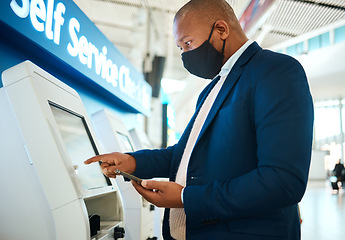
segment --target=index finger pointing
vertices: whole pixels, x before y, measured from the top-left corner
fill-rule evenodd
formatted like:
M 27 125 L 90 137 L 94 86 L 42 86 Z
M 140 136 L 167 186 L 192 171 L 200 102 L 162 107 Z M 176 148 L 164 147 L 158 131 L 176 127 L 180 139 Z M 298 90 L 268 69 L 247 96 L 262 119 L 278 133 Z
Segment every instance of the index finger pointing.
M 114 165 L 115 164 L 116 156 L 113 154 L 105 154 L 101 155 L 95 156 L 89 159 L 84 162 L 85 164 L 89 164 L 93 162 L 100 162 L 107 163 L 111 165 Z
M 102 163 L 102 160 L 100 156 L 95 156 L 91 158 L 85 161 L 84 160 L 84 164 L 89 164 L 93 162 L 97 162 L 101 161 Z

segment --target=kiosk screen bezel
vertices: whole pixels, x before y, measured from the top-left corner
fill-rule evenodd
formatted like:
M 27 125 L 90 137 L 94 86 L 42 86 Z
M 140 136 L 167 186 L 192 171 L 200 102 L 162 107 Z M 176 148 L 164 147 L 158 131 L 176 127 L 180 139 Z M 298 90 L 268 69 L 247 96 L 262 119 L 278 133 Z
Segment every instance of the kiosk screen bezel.
M 91 145 L 95 154 L 95 155 L 99 155 L 99 152 L 94 141 L 90 130 L 84 116 L 75 112 L 70 109 L 64 107 L 56 103 L 49 100 L 48 101 L 50 108 L 54 107 L 55 108 L 63 111 L 74 116 L 79 118 L 82 122 L 87 135 Z M 105 178 L 107 186 L 96 187 L 99 189 L 103 187 L 105 187 L 112 186 L 111 182 L 109 178 L 102 174 L 103 177 Z M 94 190 L 96 188 L 87 188 L 89 189 L 84 189 L 84 191 Z M 54 119 L 56 120 L 54 113 L 52 112 Z M 99 164 L 101 164 L 100 161 Z

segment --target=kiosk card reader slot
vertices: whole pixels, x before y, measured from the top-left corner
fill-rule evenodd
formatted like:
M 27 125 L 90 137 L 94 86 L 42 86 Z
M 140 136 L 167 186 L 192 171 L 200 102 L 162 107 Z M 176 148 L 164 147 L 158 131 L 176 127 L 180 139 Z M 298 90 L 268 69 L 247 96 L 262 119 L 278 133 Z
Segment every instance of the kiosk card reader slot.
M 82 164 L 86 159 L 100 153 L 100 149 L 83 104 L 77 92 L 29 61 L 26 61 L 2 73 L 3 87 L 0 91 L 0 186 L 3 195 L 0 199 L 1 223 L 0 227 L 1 239 L 40 239 L 44 240 L 119 239 L 119 234 L 114 233 L 123 230 L 123 205 L 118 192 L 118 187 L 102 174 L 100 167 L 96 164 L 88 166 Z

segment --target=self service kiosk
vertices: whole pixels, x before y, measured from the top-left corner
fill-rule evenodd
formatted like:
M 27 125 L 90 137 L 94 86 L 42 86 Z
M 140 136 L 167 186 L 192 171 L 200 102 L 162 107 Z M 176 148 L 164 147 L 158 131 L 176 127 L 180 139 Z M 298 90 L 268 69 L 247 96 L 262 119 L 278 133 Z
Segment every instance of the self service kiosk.
M 118 192 L 118 187 L 102 174 L 99 164 L 83 165 L 84 160 L 100 153 L 100 149 L 83 104 L 77 92 L 29 61 L 27 61 L 7 70 L 2 74 L 3 86 L 0 90 L 0 185 L 1 192 L 0 203 L 1 214 L 0 238 L 6 240 L 18 239 L 57 240 L 79 240 L 120 239 L 124 237 L 123 224 L 123 211 L 122 202 Z
M 133 143 L 135 147 L 137 150 L 146 149 L 152 149 L 153 147 L 153 146 L 148 137 L 144 131 L 138 128 L 134 128 L 130 130 L 129 129 L 129 133 L 133 141 Z
M 128 240 L 152 240 L 158 238 L 154 234 L 154 225 L 155 207 L 139 195 L 133 187 L 131 183 L 124 181 L 123 176 L 118 176 L 114 181 L 117 183 L 123 200 L 124 214 L 126 234 L 125 239 Z M 102 110 L 92 115 L 92 120 L 97 136 L 104 148 L 108 152 L 132 152 L 137 150 L 134 146 L 130 135 L 121 119 L 107 110 Z

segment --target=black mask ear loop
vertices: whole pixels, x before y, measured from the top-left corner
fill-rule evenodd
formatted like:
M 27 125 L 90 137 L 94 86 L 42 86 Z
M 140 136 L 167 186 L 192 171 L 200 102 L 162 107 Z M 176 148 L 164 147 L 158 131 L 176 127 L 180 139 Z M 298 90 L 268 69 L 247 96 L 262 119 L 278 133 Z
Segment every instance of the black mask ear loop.
M 224 39 L 222 50 L 222 54 L 224 54 L 225 46 L 226 39 Z
M 215 26 L 215 23 L 214 23 L 211 30 L 208 40 L 209 43 Z M 225 44 L 226 38 L 223 43 L 222 52 L 221 54 L 224 54 Z
M 211 37 L 215 26 L 215 22 L 212 27 L 211 31 L 209 35 L 208 42 L 210 42 Z

